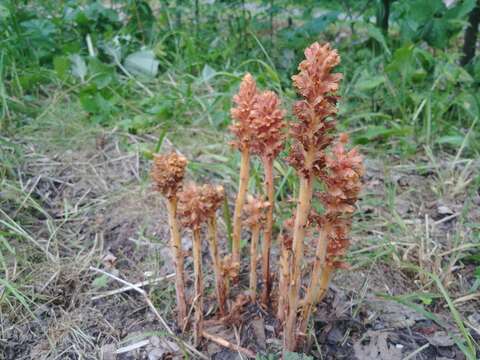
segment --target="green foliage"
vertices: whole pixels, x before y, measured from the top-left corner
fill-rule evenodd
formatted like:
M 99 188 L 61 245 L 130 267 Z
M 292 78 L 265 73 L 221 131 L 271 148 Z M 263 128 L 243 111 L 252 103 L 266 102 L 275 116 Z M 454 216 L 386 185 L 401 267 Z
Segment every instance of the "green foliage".
M 370 1 L 327 2 L 279 0 L 247 3 L 215 1 L 213 5 L 200 3 L 197 15 L 193 0 L 162 1 L 154 10 L 147 1 L 124 0 L 109 8 L 100 1 L 88 1 L 82 5 L 74 1 L 55 2 L 44 0 L 33 6 L 5 0 L 0 7 L 0 32 L 3 36 L 0 64 L 2 124 L 20 125 L 35 118 L 29 102 L 39 96 L 39 89 L 53 83 L 74 89 L 75 99 L 80 103 L 87 119 L 108 126 L 118 126 L 130 132 L 146 132 L 172 124 L 203 125 L 222 130 L 228 125 L 231 94 L 243 72 L 250 71 L 262 82 L 281 91 L 292 88 L 290 77 L 295 71 L 303 49 L 314 40 L 333 41 L 343 58 L 342 69 L 345 79 L 342 89 L 345 100 L 341 104 L 341 126 L 358 129 L 353 135 L 355 141 L 362 144 L 372 144 L 387 151 L 407 156 L 415 153 L 425 145 L 455 151 L 478 116 L 479 108 L 479 71 L 475 61 L 469 72 L 457 65 L 459 56 L 458 40 L 475 0 L 460 1 L 448 7 L 441 0 L 429 1 L 409 0 L 392 2 L 389 34 L 366 21 L 378 12 Z M 478 152 L 478 133 L 475 128 L 465 151 Z M 290 89 L 286 96 L 295 97 Z

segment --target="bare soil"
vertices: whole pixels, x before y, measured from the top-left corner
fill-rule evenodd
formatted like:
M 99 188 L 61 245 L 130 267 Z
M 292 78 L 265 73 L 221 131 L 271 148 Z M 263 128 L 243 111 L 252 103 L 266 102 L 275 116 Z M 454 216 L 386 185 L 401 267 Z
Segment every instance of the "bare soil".
M 19 211 L 17 201 L 7 201 L 5 211 L 35 239 L 42 249 L 26 239 L 18 237 L 10 239 L 19 260 L 18 269 L 14 259 L 9 259 L 10 280 L 21 285 L 20 289 L 35 301 L 29 305 L 31 313 L 14 298 L 10 306 L 1 303 L 0 359 L 147 359 L 184 358 L 184 350 L 173 338 L 165 336 L 166 332 L 138 293 L 131 290 L 108 296 L 108 292 L 124 285 L 89 270 L 90 266 L 101 268 L 131 283 L 149 280 L 172 273 L 165 210 L 162 200 L 153 192 L 148 179 L 149 163 L 133 147 L 143 139 L 111 132 L 98 134 L 77 150 L 67 151 L 17 142 L 25 151 L 25 161 L 16 169 L 20 186 L 30 199 L 41 205 L 41 210 L 32 208 L 28 199 Z M 386 359 L 460 359 L 466 358 L 454 341 L 462 338 L 451 311 L 432 278 L 415 270 L 414 266 L 437 276 L 466 323 L 466 329 L 476 341 L 480 341 L 479 293 L 471 290 L 476 280 L 474 272 L 478 265 L 467 257 L 478 253 L 478 234 L 480 195 L 469 183 L 464 186 L 458 182 L 467 164 L 460 162 L 454 166 L 446 156 L 436 167 L 427 158 L 415 163 L 405 163 L 395 159 L 367 161 L 365 189 L 353 234 L 353 244 L 348 259 L 352 269 L 336 273 L 327 297 L 319 306 L 304 350 L 316 359 Z M 206 327 L 209 332 L 261 354 L 281 354 L 281 339 L 279 325 L 268 309 L 263 309 L 256 304 L 246 304 L 235 321 L 223 325 L 210 321 Z M 164 319 L 174 328 L 174 288 L 171 279 L 144 288 Z M 205 341 L 199 349 L 208 357 L 215 359 L 237 359 L 239 354 Z M 213 280 L 206 246 L 204 252 L 208 298 L 205 307 L 208 319 L 214 319 Z M 466 181 L 474 178 L 475 162 L 464 176 Z M 184 233 L 184 249 L 190 251 L 190 233 Z M 192 262 L 189 254 L 186 260 L 187 272 L 191 272 Z M 222 247 L 226 249 L 225 231 L 222 224 Z M 15 196 L 7 189 L 2 189 L 2 196 Z M 190 340 L 188 333 L 182 338 Z

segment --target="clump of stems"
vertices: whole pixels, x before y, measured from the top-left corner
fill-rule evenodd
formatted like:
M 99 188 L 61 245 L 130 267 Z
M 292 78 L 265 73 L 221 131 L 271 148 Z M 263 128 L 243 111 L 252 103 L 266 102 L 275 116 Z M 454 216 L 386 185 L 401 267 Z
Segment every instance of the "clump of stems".
M 242 211 L 247 191 L 249 178 L 250 166 L 250 143 L 252 136 L 251 122 L 252 118 L 251 114 L 257 98 L 257 90 L 256 83 L 252 76 L 247 73 L 242 80 L 238 94 L 234 96 L 233 100 L 237 107 L 231 108 L 231 114 L 234 121 L 230 129 L 236 138 L 231 144 L 241 152 L 239 184 L 235 205 L 233 220 L 232 249 L 232 261 L 237 264 L 234 268 L 239 268 L 240 260 L 240 254 L 242 215 Z M 235 272 L 233 275 L 235 282 L 238 277 L 238 272 Z
M 251 232 L 250 262 L 249 290 L 249 294 L 252 301 L 255 302 L 257 297 L 257 265 L 258 255 L 257 251 L 261 228 L 265 222 L 266 216 L 265 212 L 271 207 L 270 203 L 249 195 L 247 198 L 247 203 L 245 206 L 245 210 L 246 218 L 244 222 L 250 228 Z
M 266 223 L 264 227 L 264 234 L 262 246 L 262 276 L 263 280 L 262 303 L 268 305 L 271 284 L 270 277 L 270 252 L 274 219 L 273 215 L 275 199 L 274 178 L 273 170 L 274 161 L 283 148 L 285 136 L 284 130 L 286 126 L 283 118 L 285 113 L 280 107 L 280 100 L 274 92 L 270 91 L 266 91 L 257 95 L 257 100 L 254 104 L 252 114 L 251 128 L 255 136 L 252 137 L 250 145 L 252 153 L 259 156 L 262 162 L 264 169 L 264 191 L 270 204 L 266 214 Z
M 340 260 L 344 255 L 349 245 L 348 234 L 350 230 L 352 217 L 361 188 L 361 178 L 363 171 L 362 159 L 355 148 L 349 151 L 344 149 L 349 137 L 342 133 L 331 154 L 326 156 L 326 174 L 323 180 L 326 186 L 326 190 L 318 195 L 325 208 L 325 213 L 319 216 L 315 216 L 315 220 L 319 228 L 319 235 L 310 283 L 306 293 L 300 328 L 300 332 L 305 333 L 313 306 L 322 300 L 326 292 L 333 269 L 345 267 L 344 263 Z
M 334 127 L 334 123 L 331 119 L 337 112 L 336 105 L 338 97 L 336 95 L 341 74 L 331 74 L 332 69 L 340 62 L 339 54 L 327 44 L 322 45 L 315 43 L 305 50 L 305 60 L 300 63 L 299 67 L 300 73 L 292 77 L 294 85 L 303 99 L 296 102 L 294 106 L 294 113 L 299 121 L 291 126 L 290 134 L 294 141 L 289 157 L 290 164 L 296 169 L 299 176 L 299 188 L 293 233 L 292 256 L 292 267 L 288 295 L 288 312 L 284 329 L 284 348 L 288 351 L 294 351 L 296 347 L 296 326 L 302 276 L 302 270 L 304 254 L 304 244 L 308 218 L 310 213 L 314 179 L 323 177 L 325 163 L 325 150 L 332 141 L 331 131 Z
M 202 267 L 201 244 L 201 225 L 206 222 L 212 210 L 210 205 L 206 201 L 204 187 L 200 187 L 190 183 L 183 191 L 179 193 L 179 205 L 178 214 L 182 225 L 192 230 L 193 234 L 193 245 L 194 281 L 194 298 L 193 302 L 194 312 L 194 345 L 198 346 L 202 335 L 203 327 L 203 280 Z
M 175 153 L 171 153 L 166 155 L 155 155 L 151 174 L 156 190 L 166 197 L 167 203 L 168 216 L 171 238 L 170 243 L 173 255 L 173 260 L 176 270 L 175 281 L 177 308 L 177 323 L 179 328 L 183 329 L 185 324 L 187 312 L 186 308 L 184 270 L 184 256 L 181 243 L 180 233 L 176 217 L 177 213 L 177 194 L 181 188 L 187 162 L 186 158 L 181 155 Z
M 292 77 L 294 86 L 302 98 L 294 104 L 293 112 L 298 120 L 290 125 L 289 133 L 292 143 L 287 161 L 297 171 L 299 182 L 294 215 L 284 223 L 277 240 L 280 246 L 276 314 L 283 327 L 284 351 L 295 351 L 301 336 L 305 335 L 309 320 L 314 308 L 325 296 L 333 270 L 346 266 L 342 261 L 349 244 L 349 234 L 356 202 L 360 193 L 363 170 L 362 159 L 356 149 L 347 150 L 348 137 L 342 133 L 334 143 L 335 120 L 338 88 L 342 75 L 331 72 L 340 62 L 340 56 L 327 44 L 314 43 L 305 50 L 305 60 L 300 63 L 298 74 Z M 152 174 L 156 187 L 167 199 L 173 251 L 175 259 L 178 323 L 182 328 L 186 319 L 186 307 L 183 271 L 184 266 L 178 225 L 176 220 L 177 212 L 182 225 L 191 229 L 193 233 L 194 290 L 194 342 L 198 345 L 203 333 L 203 290 L 201 244 L 201 226 L 207 224 L 210 251 L 215 277 L 215 289 L 221 321 L 229 322 L 241 319 L 243 308 L 246 303 L 257 300 L 257 275 L 258 247 L 262 226 L 264 231 L 261 255 L 262 283 L 262 305 L 270 305 L 271 291 L 270 257 L 275 199 L 273 165 L 285 142 L 284 112 L 281 108 L 278 96 L 270 91 L 259 93 L 252 75 L 248 74 L 243 78 L 238 94 L 234 96 L 235 107 L 231 111 L 234 122 L 230 129 L 235 136 L 233 145 L 241 152 L 240 178 L 233 220 L 232 253 L 221 259 L 218 246 L 216 213 L 226 198 L 222 186 L 190 185 L 179 192 L 185 171 L 186 159 L 176 153 L 155 156 Z M 227 309 L 229 278 L 238 281 L 242 219 L 243 214 L 247 215 L 243 222 L 251 230 L 249 294 L 239 293 L 234 304 Z M 251 155 L 260 156 L 264 169 L 264 186 L 265 200 L 247 195 Z M 314 262 L 306 265 L 304 242 L 316 233 Z M 310 279 L 302 299 L 302 286 L 305 282 L 303 269 L 309 269 Z M 321 203 L 324 209 L 317 211 L 312 205 L 313 198 Z M 314 192 L 316 181 L 323 184 L 321 192 Z M 228 345 L 210 334 L 206 337 Z

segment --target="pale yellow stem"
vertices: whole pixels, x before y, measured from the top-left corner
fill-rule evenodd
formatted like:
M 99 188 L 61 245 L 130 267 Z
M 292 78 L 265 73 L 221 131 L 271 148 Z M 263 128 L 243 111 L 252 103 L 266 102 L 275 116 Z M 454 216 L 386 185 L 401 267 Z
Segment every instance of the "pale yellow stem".
M 320 281 L 319 291 L 316 298 L 314 303 L 317 304 L 321 302 L 327 293 L 332 273 L 334 269 L 333 267 L 327 264 L 322 274 Z
M 210 252 L 213 264 L 215 277 L 215 285 L 217 298 L 219 309 L 221 316 L 225 316 L 226 312 L 226 287 L 224 279 L 222 273 L 221 262 L 218 250 L 217 232 L 216 219 L 214 215 L 208 219 L 209 243 Z
M 235 204 L 233 224 L 232 247 L 232 259 L 234 263 L 240 265 L 240 250 L 241 236 L 242 214 L 243 206 L 244 204 L 248 186 L 249 175 L 250 161 L 250 155 L 247 147 L 242 150 L 241 156 L 240 175 L 238 192 Z M 238 273 L 233 277 L 236 282 L 238 279 Z
M 288 296 L 289 278 L 291 267 L 290 259 L 290 255 L 288 250 L 282 241 L 280 258 L 279 263 L 279 270 L 280 274 L 279 277 L 278 294 L 277 317 L 280 322 L 283 323 L 285 319 L 287 313 L 288 303 Z
M 258 245 L 260 230 L 260 226 L 252 226 L 251 248 L 250 249 L 250 272 L 249 283 L 250 295 L 253 302 L 257 301 L 256 300 L 257 278 L 257 260 L 258 256 L 257 253 Z
M 292 270 L 288 295 L 288 313 L 284 330 L 284 349 L 287 351 L 295 351 L 296 345 L 296 326 L 297 314 L 300 292 L 301 283 L 302 265 L 304 253 L 304 241 L 308 217 L 311 206 L 311 201 L 313 190 L 313 178 L 301 176 L 300 179 L 299 193 L 294 225 L 293 239 Z M 305 169 L 310 170 L 314 155 L 313 151 L 306 153 L 304 165 Z
M 199 229 L 193 229 L 193 251 L 194 273 L 194 292 L 195 296 L 194 301 L 194 345 L 198 346 L 200 342 L 202 333 L 203 313 L 203 283 L 202 274 L 201 251 L 201 238 Z
M 266 218 L 262 248 L 262 272 L 263 280 L 262 303 L 267 307 L 269 304 L 271 286 L 270 271 L 270 257 L 271 243 L 273 224 L 273 216 L 275 197 L 273 170 L 273 159 L 269 158 L 263 160 L 265 175 L 264 183 L 266 196 L 270 205 L 266 213 Z
M 315 258 L 311 275 L 310 283 L 305 296 L 303 311 L 299 329 L 301 334 L 306 334 L 309 319 L 313 308 L 316 304 L 316 300 L 318 297 L 320 291 L 321 279 L 326 267 L 326 256 L 328 241 L 329 226 L 327 223 L 320 231 L 320 232 L 317 244 Z
M 177 307 L 177 323 L 179 328 L 183 330 L 186 319 L 187 312 L 186 305 L 184 271 L 184 256 L 181 243 L 180 233 L 176 217 L 177 209 L 177 197 L 173 195 L 167 202 L 168 218 L 171 237 L 170 244 L 172 249 L 173 259 L 176 271 L 175 278 L 176 297 Z

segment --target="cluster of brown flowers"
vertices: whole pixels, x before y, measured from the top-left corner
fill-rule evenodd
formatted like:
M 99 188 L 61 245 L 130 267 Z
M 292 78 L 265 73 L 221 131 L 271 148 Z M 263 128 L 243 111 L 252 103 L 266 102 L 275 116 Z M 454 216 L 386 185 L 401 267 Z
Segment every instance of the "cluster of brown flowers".
M 233 123 L 230 129 L 235 138 L 232 144 L 241 153 L 239 184 L 233 219 L 232 252 L 221 259 L 217 238 L 216 212 L 226 200 L 223 187 L 208 185 L 189 185 L 180 190 L 187 160 L 177 154 L 157 155 L 154 160 L 152 175 L 156 188 L 168 199 L 172 245 L 176 259 L 179 324 L 185 327 L 185 308 L 183 256 L 177 223 L 177 216 L 183 226 L 192 230 L 195 298 L 192 302 L 195 316 L 194 327 L 196 345 L 202 337 L 212 340 L 216 338 L 203 330 L 203 293 L 201 243 L 203 225 L 207 226 L 210 252 L 215 276 L 215 287 L 220 319 L 234 319 L 247 301 L 255 301 L 257 297 L 257 259 L 261 259 L 262 304 L 266 310 L 276 301 L 277 305 L 276 314 L 283 327 L 284 349 L 293 352 L 305 336 L 307 324 L 315 306 L 325 295 L 333 269 L 345 267 L 342 261 L 348 247 L 352 218 L 360 192 L 363 171 L 362 158 L 355 149 L 347 150 L 348 136 L 341 134 L 335 142 L 335 128 L 339 85 L 342 75 L 332 71 L 340 62 L 339 54 L 328 45 L 315 43 L 305 50 L 305 60 L 300 63 L 298 74 L 292 77 L 294 86 L 302 98 L 294 104 L 293 112 L 297 119 L 286 132 L 285 114 L 278 95 L 271 91 L 259 92 L 254 78 L 247 73 L 241 82 L 239 91 L 233 98 L 235 106 L 231 111 Z M 284 224 L 278 236 L 279 253 L 277 292 L 272 291 L 272 277 L 270 271 L 270 254 L 275 206 L 274 163 L 284 147 L 287 134 L 293 141 L 286 161 L 297 171 L 299 182 L 295 211 Z M 238 285 L 241 266 L 241 245 L 242 223 L 250 230 L 249 290 L 247 294 L 240 293 L 233 304 L 228 303 L 230 281 Z M 258 156 L 263 166 L 264 176 L 263 197 L 247 195 L 248 189 L 251 156 Z M 319 235 L 315 240 L 315 256 L 306 256 L 305 251 L 314 252 L 305 246 L 305 241 L 313 234 Z M 314 197 L 323 204 L 324 210 L 317 214 L 312 207 Z M 251 355 L 249 351 L 222 340 L 217 342 Z M 318 194 L 314 192 L 315 182 L 323 183 L 324 190 Z M 261 256 L 257 253 L 260 241 L 262 246 Z M 305 295 L 301 296 L 303 286 Z
M 292 271 L 288 293 L 288 300 L 287 315 L 284 330 L 284 345 L 287 350 L 294 351 L 297 345 L 297 317 L 300 300 L 300 290 L 302 283 L 302 271 L 304 255 L 304 243 L 311 209 L 314 181 L 324 179 L 326 175 L 327 150 L 333 140 L 332 131 L 335 127 L 336 104 L 338 100 L 337 92 L 342 75 L 332 73 L 333 68 L 340 63 L 340 58 L 337 52 L 331 49 L 329 44 L 322 45 L 315 43 L 305 50 L 305 59 L 299 65 L 300 72 L 291 78 L 299 94 L 304 97 L 294 104 L 294 113 L 299 121 L 291 125 L 290 132 L 291 136 L 294 140 L 288 160 L 291 165 L 296 169 L 300 179 L 300 185 L 293 232 L 292 257 Z M 323 243 L 328 240 L 322 239 Z
M 240 254 L 241 220 L 249 179 L 250 155 L 258 155 L 263 163 L 264 171 L 264 191 L 270 204 L 266 214 L 266 222 L 264 228 L 264 239 L 262 249 L 262 272 L 263 284 L 262 301 L 265 306 L 269 304 L 270 280 L 270 252 L 273 223 L 273 211 L 275 199 L 273 166 L 275 158 L 279 155 L 284 146 L 286 124 L 284 120 L 285 111 L 280 108 L 281 103 L 279 97 L 271 91 L 258 92 L 255 80 L 250 74 L 246 74 L 242 81 L 238 94 L 234 96 L 234 101 L 237 106 L 231 111 L 234 122 L 230 129 L 235 136 L 233 145 L 241 151 L 240 181 L 235 206 L 233 228 L 233 259 L 239 266 Z
M 362 158 L 355 149 L 348 151 L 344 148 L 349 138 L 343 133 L 338 142 L 332 150 L 332 154 L 326 158 L 326 166 L 328 174 L 324 181 L 328 189 L 320 195 L 326 210 L 324 221 L 330 223 L 332 227 L 332 232 L 329 238 L 327 250 L 327 262 L 334 267 L 341 267 L 341 262 L 337 261 L 344 255 L 349 244 L 348 237 L 351 221 L 351 216 L 356 209 L 355 204 L 357 202 L 361 189 L 361 178 L 364 172 Z
M 175 153 L 171 153 L 166 155 L 159 154 L 155 154 L 151 174 L 156 190 L 163 194 L 166 198 L 170 198 L 176 195 L 179 189 L 181 188 L 183 179 L 185 174 L 185 170 L 187 163 L 187 159 L 183 156 Z

